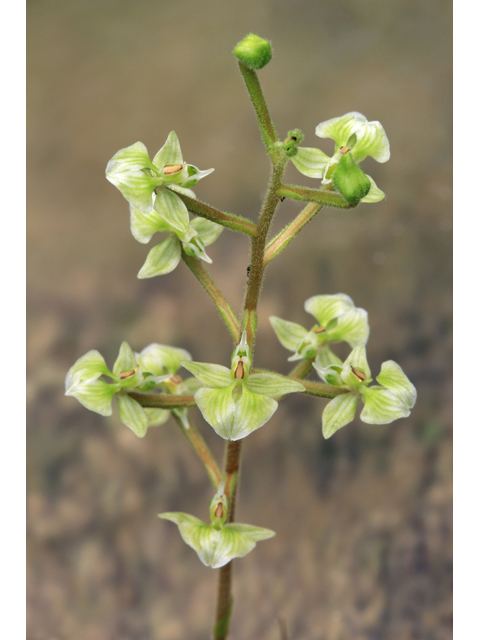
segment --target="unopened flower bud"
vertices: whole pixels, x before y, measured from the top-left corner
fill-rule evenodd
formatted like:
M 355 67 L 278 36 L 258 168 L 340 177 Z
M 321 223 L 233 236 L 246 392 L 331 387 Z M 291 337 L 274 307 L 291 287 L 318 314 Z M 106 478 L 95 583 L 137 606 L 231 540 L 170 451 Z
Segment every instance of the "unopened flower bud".
M 234 56 L 251 69 L 257 70 L 262 68 L 272 59 L 272 51 L 270 43 L 266 40 L 254 34 L 248 34 L 241 42 L 237 44 L 233 51 Z

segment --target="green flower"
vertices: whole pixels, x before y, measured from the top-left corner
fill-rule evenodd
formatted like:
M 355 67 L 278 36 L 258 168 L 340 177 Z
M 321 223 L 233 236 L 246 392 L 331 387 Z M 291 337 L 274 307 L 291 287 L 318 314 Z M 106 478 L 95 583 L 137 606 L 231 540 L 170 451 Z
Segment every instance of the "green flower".
M 222 226 L 206 219 L 198 217 L 192 220 L 187 233 L 183 233 L 169 223 L 153 209 L 149 214 L 145 214 L 131 206 L 130 210 L 131 218 L 131 231 L 136 240 L 142 243 L 148 243 L 155 232 L 165 232 L 169 234 L 167 239 L 150 250 L 145 263 L 137 276 L 142 279 L 169 273 L 175 269 L 181 258 L 182 249 L 189 255 L 202 259 L 208 263 L 213 262 L 205 251 L 205 247 L 213 243 L 223 230 Z M 190 195 L 194 197 L 193 191 Z
M 161 409 L 144 408 L 128 395 L 131 391 L 149 391 L 170 379 L 181 361 L 191 356 L 186 351 L 152 344 L 139 354 L 133 352 L 127 342 L 123 342 L 113 369 L 109 370 L 102 355 L 93 349 L 76 361 L 67 374 L 65 383 L 67 396 L 73 396 L 86 408 L 107 417 L 112 414 L 112 399 L 116 396 L 119 409 L 120 420 L 140 437 L 145 436 L 148 427 L 161 424 L 168 418 L 169 413 Z M 163 355 L 163 366 L 159 366 L 160 355 Z M 155 347 L 161 351 L 154 355 Z M 111 379 L 109 383 L 104 377 Z
M 186 235 L 189 231 L 189 218 L 187 208 L 175 191 L 182 192 L 182 188 L 188 189 L 196 185 L 198 181 L 211 173 L 214 169 L 203 171 L 192 165 L 184 163 L 177 135 L 173 130 L 169 135 L 164 145 L 151 162 L 144 143 L 138 142 L 117 152 L 108 163 L 106 170 L 106 178 L 117 187 L 130 204 L 144 214 L 148 214 L 154 210 L 173 227 Z
M 317 322 L 309 331 L 300 325 L 274 316 L 270 317 L 271 325 L 283 347 L 295 353 L 287 360 L 292 361 L 315 357 L 318 366 L 325 366 L 332 364 L 341 364 L 340 360 L 333 354 L 327 345 L 347 341 L 352 348 L 366 343 L 369 335 L 368 314 L 364 309 L 356 308 L 351 298 L 343 293 L 334 295 L 320 295 L 309 298 L 305 303 L 304 307 L 306 311 L 314 316 Z
M 223 439 L 236 440 L 243 438 L 266 423 L 277 409 L 278 403 L 274 398 L 290 393 L 304 391 L 304 386 L 300 383 L 276 374 L 264 373 L 250 374 L 251 354 L 244 331 L 240 342 L 232 356 L 232 365 L 230 369 L 220 365 L 194 362 L 185 362 L 181 364 L 205 385 L 195 393 L 195 400 L 204 418 Z
M 389 142 L 383 127 L 378 121 L 369 122 L 361 113 L 351 112 L 339 117 L 318 124 L 315 134 L 322 138 L 332 138 L 335 142 L 334 156 L 330 157 L 318 149 L 298 147 L 296 155 L 292 158 L 292 162 L 301 173 L 312 178 L 321 178 L 323 187 L 332 183 L 348 201 L 354 201 L 354 195 L 359 196 L 362 202 L 378 202 L 386 196 L 376 185 L 372 178 L 363 174 L 357 165 L 369 155 L 382 164 L 390 159 L 390 149 Z M 366 196 L 360 195 L 366 191 Z M 370 183 L 369 189 L 366 181 Z
M 211 524 L 206 524 L 199 519 L 186 513 L 172 512 L 159 514 L 160 518 L 172 521 L 178 525 L 179 531 L 185 543 L 195 550 L 203 564 L 212 568 L 220 568 L 235 558 L 243 557 L 256 547 L 256 542 L 273 537 L 275 534 L 272 530 L 239 523 L 224 524 L 228 513 L 228 501 L 224 493 L 223 482 L 218 491 L 210 503 Z
M 388 424 L 399 418 L 408 417 L 416 401 L 417 394 L 415 388 L 405 375 L 399 365 L 393 361 L 387 361 L 382 364 L 381 371 L 377 378 L 378 385 L 368 387 L 372 380 L 364 346 L 357 346 L 342 365 L 333 364 L 326 367 L 314 366 L 322 380 L 328 384 L 345 389 L 346 393 L 339 395 L 328 403 L 322 415 L 323 433 L 324 437 L 329 438 L 339 429 L 353 420 L 359 399 L 363 401 L 364 407 L 360 415 L 362 421 L 369 424 Z

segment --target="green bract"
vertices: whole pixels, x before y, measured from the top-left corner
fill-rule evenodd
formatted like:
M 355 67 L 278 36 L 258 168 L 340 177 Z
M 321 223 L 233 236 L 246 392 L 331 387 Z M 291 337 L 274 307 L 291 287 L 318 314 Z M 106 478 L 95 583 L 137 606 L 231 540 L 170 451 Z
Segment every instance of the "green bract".
M 334 295 L 320 295 L 309 298 L 304 305 L 305 310 L 314 316 L 318 323 L 309 331 L 300 325 L 274 316 L 270 316 L 270 322 L 279 340 L 284 347 L 295 353 L 287 360 L 292 361 L 315 357 L 318 366 L 325 366 L 332 364 L 341 364 L 340 360 L 333 354 L 327 345 L 347 341 L 352 348 L 366 343 L 369 335 L 368 314 L 364 309 L 356 308 L 351 298 L 343 293 Z
M 389 142 L 383 127 L 378 121 L 370 122 L 361 114 L 357 112 L 351 112 L 339 117 L 318 124 L 315 134 L 322 138 L 332 138 L 335 142 L 335 151 L 332 157 L 328 156 L 319 149 L 299 147 L 292 161 L 301 173 L 312 178 L 321 178 L 324 186 L 332 182 L 335 187 L 349 202 L 353 203 L 359 200 L 363 202 L 378 202 L 386 196 L 376 185 L 372 178 L 361 171 L 357 165 L 369 156 L 382 163 L 387 161 L 390 157 L 390 149 Z M 353 162 L 344 160 L 343 164 L 349 163 L 350 171 L 355 175 L 350 182 L 346 176 L 348 167 L 344 166 L 341 172 L 342 176 L 335 179 L 334 174 L 336 168 L 343 156 L 350 156 Z M 366 183 L 367 179 L 370 183 L 370 187 L 367 191 Z M 356 184 L 361 181 L 361 188 Z
M 266 423 L 277 409 L 278 403 L 274 398 L 290 393 L 304 391 L 304 385 L 277 374 L 263 373 L 250 374 L 251 354 L 244 331 L 240 342 L 233 354 L 231 370 L 221 365 L 193 362 L 185 362 L 181 364 L 205 385 L 195 393 L 195 400 L 204 418 L 223 439 L 236 440 L 243 438 Z
M 171 413 L 162 409 L 144 408 L 127 394 L 132 391 L 149 391 L 162 384 L 168 390 L 174 387 L 176 393 L 193 393 L 193 389 L 186 388 L 177 390 L 175 383 L 167 383 L 179 366 L 179 362 L 191 357 L 185 350 L 159 345 L 150 345 L 139 354 L 133 352 L 127 342 L 123 342 L 113 369 L 109 370 L 102 355 L 98 351 L 92 350 L 83 356 L 71 367 L 66 377 L 66 395 L 75 397 L 85 407 L 104 416 L 112 415 L 112 398 L 117 397 L 120 419 L 140 437 L 145 436 L 148 427 L 163 424 Z M 110 378 L 112 382 L 107 382 L 103 376 Z
M 189 229 L 189 218 L 187 208 L 181 199 L 175 192 L 185 188 L 189 189 L 197 184 L 199 180 L 211 173 L 214 169 L 203 171 L 192 165 L 184 163 L 177 135 L 173 130 L 169 135 L 164 145 L 151 162 L 144 143 L 138 142 L 117 152 L 109 162 L 106 169 L 106 178 L 113 183 L 132 206 L 144 214 L 149 214 L 154 210 L 167 222 L 173 227 L 182 233 L 187 234 Z
M 196 218 L 191 221 L 187 233 L 183 233 L 169 223 L 154 210 L 146 214 L 131 206 L 130 210 L 131 230 L 135 239 L 142 243 L 148 243 L 155 232 L 165 232 L 169 234 L 168 238 L 151 249 L 143 266 L 137 276 L 142 279 L 169 273 L 175 269 L 181 258 L 182 247 L 187 254 L 201 259 L 209 263 L 213 262 L 205 252 L 205 247 L 213 243 L 223 230 L 222 226 L 203 218 Z M 193 192 L 189 194 L 194 197 Z
M 362 421 L 369 424 L 387 424 L 399 418 L 408 417 L 415 403 L 417 394 L 415 388 L 405 375 L 399 365 L 393 361 L 387 361 L 382 364 L 381 371 L 377 378 L 378 385 L 368 387 L 372 380 L 364 346 L 357 346 L 342 365 L 334 364 L 324 367 L 313 365 L 323 380 L 328 384 L 345 389 L 346 393 L 339 395 L 328 403 L 324 410 L 322 418 L 323 428 L 323 435 L 327 438 L 331 437 L 336 431 L 353 420 L 359 399 L 363 400 L 365 406 L 360 415 Z

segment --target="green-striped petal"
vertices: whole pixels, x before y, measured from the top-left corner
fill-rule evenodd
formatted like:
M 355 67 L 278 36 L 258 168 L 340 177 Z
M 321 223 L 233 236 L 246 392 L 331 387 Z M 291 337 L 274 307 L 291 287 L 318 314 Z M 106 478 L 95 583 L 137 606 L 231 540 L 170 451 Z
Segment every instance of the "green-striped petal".
M 65 387 L 67 392 L 76 382 L 80 381 L 97 380 L 102 374 L 113 377 L 113 375 L 108 368 L 102 355 L 97 350 L 92 350 L 77 360 L 67 373 L 65 383 Z
M 180 367 L 180 363 L 183 361 L 191 360 L 191 356 L 189 352 L 184 349 L 153 343 L 146 347 L 138 354 L 139 362 L 144 370 L 152 372 L 158 376 L 162 376 L 167 373 L 175 374 Z
M 315 363 L 320 370 L 322 370 L 332 365 L 340 366 L 344 365 L 340 358 L 331 351 L 327 345 L 324 345 L 319 348 L 315 358 Z
M 201 217 L 196 217 L 191 221 L 191 225 L 195 230 L 205 246 L 211 245 L 219 236 L 222 232 L 224 228 L 223 226 Z
M 136 277 L 140 279 L 144 279 L 169 273 L 175 269 L 181 258 L 181 247 L 179 239 L 175 235 L 171 235 L 164 241 L 151 249 L 144 264 Z
M 221 365 L 208 363 L 202 363 L 190 361 L 181 362 L 181 365 L 201 381 L 203 385 L 212 388 L 223 388 L 232 384 L 231 370 Z
M 326 328 L 329 322 L 343 313 L 354 308 L 353 300 L 346 294 L 340 293 L 333 295 L 322 295 L 314 296 L 306 300 L 304 306 L 305 310 L 316 318 L 321 327 Z
M 368 383 L 371 379 L 371 373 L 366 356 L 366 350 L 364 345 L 356 346 L 345 361 L 342 369 L 341 376 L 345 384 L 357 386 L 363 382 Z M 352 371 L 352 367 L 358 372 L 365 374 L 365 381 L 360 381 L 359 377 Z
M 366 343 L 368 339 L 369 335 L 368 313 L 363 309 L 354 307 L 346 310 L 333 321 L 327 328 L 327 338 L 328 342 L 333 343 L 344 341 L 348 342 L 352 348 Z
M 145 244 L 149 242 L 155 232 L 171 231 L 172 227 L 154 210 L 147 214 L 143 213 L 137 209 L 131 206 L 130 209 L 130 225 L 132 234 L 137 241 Z
M 112 414 L 112 399 L 114 394 L 118 388 L 116 384 L 108 384 L 101 380 L 94 380 L 84 381 L 78 380 L 70 386 L 65 395 L 74 397 L 84 406 L 88 409 L 97 413 L 103 416 L 108 416 Z
M 169 135 L 163 147 L 158 151 L 153 160 L 153 164 L 160 170 L 166 165 L 178 165 L 183 163 L 183 159 L 179 141 L 176 133 L 173 130 Z
M 121 345 L 118 356 L 113 367 L 113 371 L 114 375 L 118 378 L 121 373 L 135 369 L 137 365 L 137 362 L 134 354 L 128 343 L 125 340 Z
M 417 394 L 415 387 L 406 376 L 401 368 L 396 362 L 389 360 L 382 364 L 380 373 L 377 377 L 377 382 L 390 391 L 399 396 L 408 408 L 412 408 L 416 402 Z
M 305 387 L 301 383 L 277 374 L 267 373 L 251 374 L 245 384 L 246 384 L 250 391 L 273 398 L 296 392 L 305 392 Z
M 171 190 L 165 187 L 161 187 L 158 191 L 155 201 L 154 206 L 155 211 L 167 222 L 182 233 L 187 233 L 190 225 L 188 211 L 180 197 Z
M 309 148 L 297 147 L 297 154 L 291 158 L 292 161 L 296 168 L 304 175 L 311 178 L 322 178 L 326 166 L 327 166 L 330 159 L 327 155 L 320 150 L 315 148 Z
M 323 411 L 322 420 L 322 431 L 325 438 L 328 439 L 338 430 L 349 423 L 354 419 L 359 396 L 352 393 L 346 393 L 338 396 L 329 402 Z
M 383 163 L 389 160 L 390 156 L 390 145 L 384 129 L 380 122 L 376 121 L 366 123 L 355 131 L 356 141 L 351 150 L 354 160 L 358 163 L 363 161 L 367 156 L 371 156 L 378 162 Z
M 274 331 L 282 346 L 291 351 L 295 352 L 304 339 L 308 332 L 306 329 L 299 324 L 287 321 L 275 316 L 270 316 L 269 320 Z
M 397 419 L 410 416 L 410 408 L 403 398 L 396 393 L 380 386 L 364 387 L 360 388 L 365 405 L 360 417 L 363 422 L 370 424 L 388 424 Z
M 235 403 L 235 413 L 233 423 L 230 430 L 225 430 L 221 433 L 217 431 L 223 437 L 230 440 L 238 440 L 243 438 L 262 426 L 269 420 L 278 407 L 278 403 L 270 397 L 252 392 L 245 383 L 242 387 L 242 395 Z
M 148 424 L 148 417 L 143 407 L 136 401 L 131 398 L 127 395 L 119 395 L 118 398 L 119 414 L 121 422 L 130 428 L 140 439 L 146 435 Z
M 195 394 L 195 400 L 204 418 L 214 429 L 218 435 L 225 439 L 231 439 L 232 431 L 234 424 L 236 406 L 233 397 L 233 390 L 235 386 L 233 383 L 226 388 L 208 388 L 204 387 L 198 390 Z
M 330 119 L 319 124 L 316 128 L 315 134 L 322 138 L 329 138 L 334 140 L 336 144 L 335 152 L 340 147 L 345 145 L 352 134 L 356 132 L 359 128 L 367 123 L 367 118 L 358 112 L 350 112 L 342 116 Z

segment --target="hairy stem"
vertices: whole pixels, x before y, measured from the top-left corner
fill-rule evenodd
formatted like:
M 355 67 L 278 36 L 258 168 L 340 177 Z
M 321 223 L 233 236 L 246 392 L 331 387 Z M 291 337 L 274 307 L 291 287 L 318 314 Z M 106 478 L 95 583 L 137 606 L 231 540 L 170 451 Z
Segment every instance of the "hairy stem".
M 322 189 L 312 189 L 299 186 L 287 185 L 282 184 L 279 188 L 277 193 L 280 197 L 289 198 L 300 201 L 311 202 L 332 207 L 347 209 L 355 207 L 358 203 L 354 204 L 350 204 L 338 193 L 326 188 Z
M 189 417 L 187 419 L 186 424 L 179 416 L 172 412 L 173 416 L 178 425 L 190 443 L 205 467 L 213 486 L 217 489 L 222 479 L 222 476 L 219 468 L 209 448 Z
M 225 640 L 228 634 L 229 621 L 232 605 L 231 588 L 233 561 L 231 561 L 219 569 L 217 592 L 217 598 L 213 636 L 214 640 Z M 229 505 L 228 522 L 233 522 L 235 517 L 235 510 L 236 496 L 238 484 L 238 477 L 240 466 L 241 447 L 242 441 L 230 441 L 226 444 L 225 451 L 225 492 L 229 501 Z
M 350 393 L 349 389 L 341 387 L 336 387 L 329 385 L 321 383 L 310 381 L 306 381 L 299 378 L 295 379 L 302 384 L 305 388 L 305 394 L 318 397 L 327 398 L 331 399 L 343 394 Z
M 184 203 L 189 211 L 195 215 L 202 217 L 226 227 L 232 230 L 244 233 L 252 237 L 257 233 L 257 226 L 252 222 L 245 218 L 231 214 L 222 212 L 214 208 L 209 205 L 178 192 L 175 192 Z
M 313 363 L 315 359 L 313 356 L 312 358 L 304 359 L 302 360 L 293 368 L 288 377 L 293 378 L 303 379 L 309 374 L 313 367 Z
M 226 300 L 211 276 L 203 266 L 200 260 L 187 254 L 182 249 L 182 258 L 186 264 L 197 278 L 214 302 L 222 318 L 236 343 L 240 340 L 240 330 L 237 318 L 228 302 Z
M 262 137 L 267 149 L 274 143 L 278 141 L 278 137 L 269 112 L 263 93 L 256 71 L 248 67 L 239 60 L 239 66 L 253 105 L 255 110 Z
M 264 267 L 274 258 L 285 249 L 288 245 L 298 234 L 317 214 L 321 209 L 323 205 L 313 203 L 309 203 L 302 211 L 299 215 L 274 238 L 269 242 L 266 248 L 264 258 Z
M 149 408 L 160 408 L 170 410 L 175 409 L 186 408 L 196 406 L 196 403 L 193 396 L 189 395 L 164 395 L 153 393 L 133 392 L 132 390 L 128 395 L 139 403 L 142 407 Z

